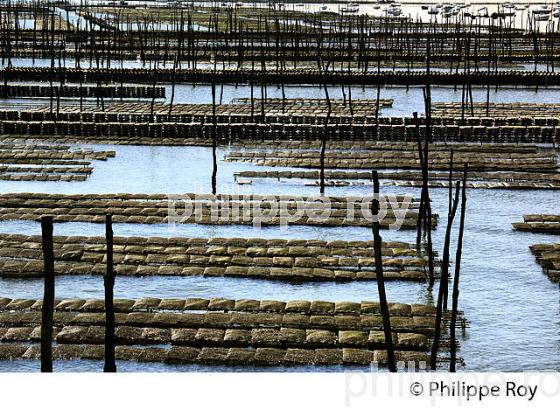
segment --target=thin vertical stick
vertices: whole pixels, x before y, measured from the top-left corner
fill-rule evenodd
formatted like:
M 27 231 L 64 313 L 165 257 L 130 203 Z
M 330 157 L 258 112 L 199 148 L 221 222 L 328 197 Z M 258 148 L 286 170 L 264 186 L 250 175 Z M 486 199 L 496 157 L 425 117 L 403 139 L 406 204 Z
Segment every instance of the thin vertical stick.
M 329 128 L 329 124 L 332 111 L 331 103 L 327 85 L 324 75 L 323 76 L 323 84 L 327 106 L 327 114 L 325 120 L 325 125 L 323 133 L 321 137 L 320 162 L 320 195 L 324 195 L 325 191 L 325 174 L 324 170 L 325 166 L 325 158 L 327 139 L 327 135 Z M 319 71 L 324 73 L 323 68 L 323 63 L 321 58 L 318 62 Z M 328 70 L 328 63 L 326 68 Z
M 327 135 L 329 128 L 329 124 L 331 113 L 331 104 L 329 95 L 327 87 L 325 82 L 325 95 L 328 109 L 326 118 L 325 119 L 325 125 L 323 133 L 321 139 L 320 162 L 320 194 L 324 196 L 325 190 L 325 157 L 327 141 Z
M 465 163 L 462 186 L 460 222 L 456 255 L 454 278 L 452 296 L 452 308 L 450 326 L 450 372 L 456 372 L 456 355 L 457 347 L 455 331 L 458 307 L 459 289 L 460 268 L 462 255 L 463 236 L 464 232 L 466 209 L 466 203 L 467 199 L 466 192 L 466 186 L 468 169 L 468 165 Z
M 380 101 L 380 83 L 378 80 L 377 87 L 376 95 L 375 114 L 375 140 L 379 142 L 379 121 Z
M 446 231 L 444 248 L 439 289 L 437 303 L 436 319 L 433 343 L 431 353 L 431 369 L 436 370 L 438 352 L 441 333 L 441 325 L 443 313 L 443 299 L 445 295 L 445 290 L 448 286 L 449 253 L 451 230 L 458 203 L 459 190 L 461 185 L 459 181 L 457 183 L 455 197 L 453 201 L 452 209 L 450 211 Z
M 450 218 L 451 222 L 453 219 L 450 214 L 453 208 L 453 165 L 454 153 L 453 148 L 450 152 L 449 174 L 448 179 L 449 188 L 448 186 L 448 221 Z M 447 310 L 448 304 L 448 285 L 442 290 L 444 291 L 443 298 L 443 310 Z M 446 279 L 446 283 L 448 283 L 449 279 L 448 267 L 445 272 L 448 276 Z
M 427 215 L 427 252 L 428 256 L 429 278 L 429 290 L 432 290 L 435 282 L 434 267 L 434 259 L 432 237 L 432 215 L 431 204 L 429 194 L 428 192 L 426 195 L 426 204 L 425 204 Z
M 217 130 L 217 126 L 216 107 L 216 86 L 214 77 L 213 75 L 211 87 L 212 91 L 212 154 L 212 181 L 211 179 L 212 187 L 212 194 L 216 196 L 217 188 L 217 152 L 216 154 L 217 146 L 217 138 L 216 134 Z
M 376 278 L 378 289 L 380 304 L 380 308 L 383 321 L 383 326 L 385 337 L 385 341 L 387 352 L 387 364 L 390 372 L 397 372 L 392 340 L 392 336 L 389 312 L 384 283 L 382 260 L 382 239 L 380 233 L 380 223 L 378 218 L 379 212 L 379 180 L 377 171 L 372 171 L 373 188 L 372 213 L 375 219 L 372 226 L 374 242 L 374 253 L 376 272 Z
M 107 266 L 106 273 L 104 277 L 105 301 L 105 357 L 104 372 L 116 372 L 115 353 L 115 325 L 114 302 L 114 286 L 115 278 L 113 264 L 113 241 L 112 218 L 109 213 L 106 217 L 106 262 Z
M 42 243 L 44 266 L 44 292 L 42 308 L 41 335 L 41 372 L 52 372 L 52 344 L 53 322 L 54 300 L 55 289 L 54 274 L 53 232 L 53 220 L 52 216 L 45 216 L 41 218 L 42 239 Z
M 426 133 L 424 147 L 421 140 L 420 129 L 417 112 L 412 113 L 416 123 L 417 137 L 417 144 L 422 175 L 422 183 L 420 207 L 418 212 L 417 229 L 417 236 L 416 241 L 418 254 L 421 250 L 422 228 L 427 235 L 428 272 L 429 288 L 431 290 L 435 282 L 431 232 L 432 228 L 432 216 L 429 192 L 429 142 L 430 138 L 427 134 L 428 130 L 429 115 L 427 109 L 426 122 Z
M 448 192 L 448 209 L 450 212 L 452 208 L 453 190 L 453 186 L 452 182 L 453 178 L 453 161 L 454 153 L 453 149 L 451 149 L 450 154 L 449 170 L 448 185 L 449 183 Z
M 424 225 L 427 232 L 429 271 L 429 289 L 432 289 L 435 281 L 434 274 L 434 266 L 432 240 L 432 218 L 431 203 L 429 191 L 429 145 L 432 141 L 431 103 L 431 87 L 429 83 L 424 92 L 424 100 L 426 121 L 425 132 L 425 139 L 423 164 L 424 168 L 423 175 L 424 203 L 425 210 L 424 217 L 427 216 L 427 223 Z
M 422 224 L 425 219 L 424 217 L 425 211 L 425 186 L 428 182 L 426 180 L 427 176 L 425 172 L 423 149 L 420 134 L 420 129 L 418 117 L 418 113 L 413 111 L 413 117 L 415 121 L 417 137 L 417 144 L 421 169 L 422 177 L 422 181 L 421 198 L 417 222 L 417 235 L 416 240 L 417 250 L 420 251 L 422 232 Z

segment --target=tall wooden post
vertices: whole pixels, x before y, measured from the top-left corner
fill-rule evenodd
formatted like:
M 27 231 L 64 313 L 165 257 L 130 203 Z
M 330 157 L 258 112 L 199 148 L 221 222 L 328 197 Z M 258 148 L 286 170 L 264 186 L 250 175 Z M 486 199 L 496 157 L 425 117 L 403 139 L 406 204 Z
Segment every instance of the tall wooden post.
M 419 208 L 417 223 L 417 227 L 416 243 L 417 249 L 420 253 L 423 226 L 422 225 L 426 218 L 424 217 L 425 213 L 425 196 L 426 192 L 425 187 L 427 184 L 426 178 L 428 177 L 425 172 L 425 167 L 423 162 L 424 158 L 424 154 L 423 149 L 420 132 L 420 124 L 417 112 L 413 112 L 413 116 L 415 124 L 416 133 L 417 139 L 417 145 L 421 169 L 422 179 L 421 198 Z
M 212 190 L 212 194 L 216 196 L 217 190 L 217 135 L 216 137 L 217 129 L 216 104 L 216 87 L 214 75 L 212 77 L 211 89 L 212 95 L 212 137 L 212 175 L 211 180 Z
M 113 241 L 112 218 L 110 214 L 106 216 L 106 260 L 107 268 L 104 277 L 105 303 L 105 356 L 104 372 L 116 372 L 115 353 L 115 329 L 114 298 L 114 286 L 115 278 L 113 264 Z
M 325 159 L 327 140 L 327 134 L 329 129 L 329 125 L 331 114 L 331 104 L 329 95 L 327 87 L 325 82 L 324 86 L 327 105 L 328 110 L 327 115 L 325 119 L 325 125 L 323 133 L 321 138 L 320 161 L 320 195 L 325 195 Z
M 458 181 L 457 183 L 455 196 L 453 200 L 452 209 L 450 210 L 446 230 L 442 264 L 440 282 L 438 294 L 435 326 L 434 335 L 431 352 L 431 370 L 436 370 L 437 364 L 437 356 L 439 348 L 441 333 L 441 328 L 444 306 L 444 299 L 448 285 L 449 255 L 449 251 L 452 227 L 455 214 L 457 209 L 459 192 L 461 183 Z
M 41 372 L 52 372 L 52 344 L 53 322 L 54 300 L 55 289 L 54 272 L 53 235 L 53 220 L 52 216 L 45 216 L 41 218 L 42 240 L 42 245 L 44 265 L 44 292 L 42 308 L 41 335 Z
M 417 112 L 412 113 L 416 124 L 417 144 L 418 152 L 421 168 L 422 179 L 421 198 L 417 222 L 417 234 L 416 241 L 417 251 L 421 253 L 421 241 L 423 229 L 427 236 L 426 252 L 428 255 L 428 271 L 429 289 L 432 289 L 435 281 L 434 272 L 434 266 L 431 231 L 432 229 L 432 215 L 429 191 L 429 136 L 426 135 L 424 147 L 421 139 L 420 124 Z M 426 123 L 428 120 L 428 114 L 426 114 Z
M 395 372 L 397 371 L 392 340 L 392 335 L 389 312 L 384 283 L 382 260 L 382 239 L 380 233 L 380 222 L 378 218 L 373 223 L 372 227 L 374 242 L 374 253 L 376 272 L 376 278 L 378 289 L 381 314 L 382 314 L 383 324 L 387 354 L 387 365 L 390 372 Z M 372 171 L 373 188 L 374 194 L 372 205 L 372 214 L 375 219 L 379 214 L 379 180 L 377 171 Z
M 452 223 L 455 215 L 451 216 L 451 212 L 453 211 L 453 165 L 454 152 L 451 148 L 450 155 L 449 173 L 448 180 L 449 185 L 448 190 L 448 218 Z M 444 291 L 443 298 L 443 310 L 448 310 L 448 285 L 442 290 Z M 445 268 L 445 272 L 448 276 L 446 279 L 446 285 L 449 281 L 449 271 L 448 266 Z M 449 246 L 447 246 L 448 258 L 449 261 Z M 446 245 L 450 239 L 446 237 Z M 458 191 L 456 200 L 458 201 Z
M 454 278 L 452 296 L 452 308 L 450 326 L 450 372 L 456 372 L 456 355 L 457 347 L 455 330 L 457 318 L 459 292 L 460 270 L 465 221 L 467 196 L 466 195 L 466 184 L 467 180 L 468 166 L 465 164 L 462 187 L 460 222 L 456 255 Z
M 450 152 L 449 168 L 448 185 L 448 208 L 449 212 L 450 212 L 452 208 L 453 194 L 453 167 L 454 151 L 452 148 Z
M 320 161 L 320 195 L 325 195 L 325 162 L 326 146 L 327 142 L 330 119 L 332 111 L 330 98 L 326 81 L 325 76 L 325 71 L 328 70 L 329 62 L 324 70 L 323 67 L 323 62 L 320 57 L 318 64 L 319 72 L 322 73 L 324 90 L 327 107 L 327 114 L 325 119 L 324 130 L 321 138 Z

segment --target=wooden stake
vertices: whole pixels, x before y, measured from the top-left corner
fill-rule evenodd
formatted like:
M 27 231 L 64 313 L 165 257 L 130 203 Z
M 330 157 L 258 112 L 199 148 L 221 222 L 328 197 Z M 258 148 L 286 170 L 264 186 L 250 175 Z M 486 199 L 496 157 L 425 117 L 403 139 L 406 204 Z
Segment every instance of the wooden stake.
M 451 232 L 452 226 L 458 203 L 459 192 L 461 183 L 458 180 L 457 184 L 455 197 L 453 201 L 452 209 L 450 211 L 446 231 L 444 248 L 439 289 L 437 303 L 436 319 L 433 343 L 431 353 L 431 369 L 436 370 L 438 352 L 441 333 L 441 325 L 443 313 L 443 301 L 445 294 L 445 290 L 448 286 L 449 251 Z
M 105 357 L 104 372 L 116 372 L 115 353 L 115 324 L 114 301 L 114 287 L 115 277 L 113 265 L 113 240 L 112 219 L 111 215 L 106 215 L 106 244 L 107 258 L 106 262 L 107 266 L 106 273 L 104 276 L 105 302 Z
M 468 165 L 465 163 L 462 186 L 460 222 L 456 255 L 452 297 L 452 308 L 450 326 L 450 372 L 456 372 L 456 355 L 457 347 L 455 327 L 456 327 L 458 307 L 459 289 L 460 266 L 461 264 L 463 239 L 465 222 L 467 196 L 466 195 L 466 186 L 468 169 Z
M 217 146 L 217 138 L 216 133 L 217 129 L 216 104 L 216 86 L 215 81 L 213 76 L 211 85 L 212 95 L 212 157 L 212 176 L 211 180 L 212 188 L 212 194 L 216 196 L 217 188 L 217 152 L 216 154 Z
M 374 242 L 374 253 L 376 272 L 376 278 L 378 289 L 380 304 L 380 308 L 382 316 L 387 354 L 387 364 L 390 372 L 395 372 L 397 371 L 392 340 L 392 335 L 389 312 L 384 283 L 382 260 L 382 239 L 380 233 L 380 221 L 376 218 L 372 226 Z M 372 171 L 373 191 L 374 194 L 372 204 L 372 215 L 375 217 L 379 215 L 379 180 L 377 171 Z
M 44 292 L 42 308 L 41 335 L 41 372 L 52 372 L 52 344 L 53 322 L 54 300 L 55 289 L 54 272 L 53 234 L 53 220 L 52 216 L 45 216 L 41 218 L 42 240 L 42 245 L 44 265 Z

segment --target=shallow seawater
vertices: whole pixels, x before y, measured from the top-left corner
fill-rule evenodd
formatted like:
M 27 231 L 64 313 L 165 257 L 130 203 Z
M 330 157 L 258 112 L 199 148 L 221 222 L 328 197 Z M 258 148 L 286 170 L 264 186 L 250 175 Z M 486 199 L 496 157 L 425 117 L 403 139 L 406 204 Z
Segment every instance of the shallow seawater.
M 521 220 L 524 213 L 558 213 L 560 193 L 552 191 L 475 190 L 471 188 L 468 192 L 467 217 L 461 272 L 461 291 L 459 304 L 470 324 L 461 343 L 460 355 L 465 359 L 467 371 L 487 371 L 560 370 L 560 286 L 551 283 L 529 251 L 530 244 L 559 242 L 559 236 L 514 232 L 510 223 Z M 93 161 L 94 171 L 86 182 L 0 182 L 0 192 L 99 193 L 177 193 L 210 191 L 211 150 L 204 147 L 109 146 L 84 144 L 97 149 L 113 149 L 117 156 L 106 161 Z M 291 283 L 250 279 L 179 277 L 119 278 L 116 282 L 115 297 L 134 298 L 144 296 L 171 297 L 216 297 L 269 299 L 378 300 L 375 282 L 330 283 Z M 177 225 L 174 230 L 165 225 L 114 224 L 115 235 L 265 237 L 369 240 L 372 232 L 367 228 L 328 228 L 307 226 L 267 227 L 258 230 L 248 226 Z M 268 169 L 250 164 L 220 162 L 218 168 L 219 192 L 240 193 L 319 195 L 318 187 L 304 186 L 301 180 L 253 179 L 253 185 L 240 187 L 233 180 L 233 172 L 248 169 Z M 102 298 L 103 294 L 103 278 L 94 276 L 56 278 L 56 297 Z M 432 303 L 437 293 L 430 293 L 423 283 L 387 282 L 388 300 L 409 303 Z M 382 91 L 381 98 L 395 98 L 395 107 L 382 113 L 400 115 L 423 110 L 420 89 L 389 88 Z M 252 371 L 261 369 L 209 366 L 176 366 L 148 363 L 119 363 L 120 371 Z M 41 280 L 16 280 L 0 279 L 0 296 L 42 298 Z M 491 94 L 493 101 L 554 101 L 559 91 L 510 89 Z M 440 216 L 440 223 L 434 234 L 435 248 L 441 254 L 447 214 L 447 189 L 432 189 L 433 208 Z M 55 235 L 103 235 L 104 225 L 83 223 L 55 224 Z M 39 234 L 40 225 L 31 221 L 0 222 L 0 232 Z M 64 371 L 97 371 L 101 369 L 100 362 L 78 361 L 56 362 L 54 369 Z M 183 100 L 208 102 L 209 88 L 182 86 Z M 0 362 L 0 371 L 35 371 L 40 367 L 37 361 Z M 327 187 L 327 195 L 370 195 L 371 187 Z M 433 93 L 434 101 L 460 101 L 461 93 L 448 88 L 436 88 Z M 415 241 L 415 232 L 382 230 L 383 240 Z M 290 96 L 322 97 L 321 90 L 315 87 L 290 88 Z M 224 102 L 239 96 L 247 96 L 247 87 L 224 87 Z M 382 187 L 382 193 L 419 195 L 419 188 Z M 295 367 L 272 369 L 279 371 L 342 371 L 342 368 Z M 373 90 L 354 90 L 353 98 L 373 98 Z M 486 90 L 475 90 L 475 100 L 484 100 Z M 229 148 L 220 148 L 218 158 L 222 158 Z M 274 97 L 278 91 L 271 88 L 268 97 Z M 452 247 L 452 259 L 455 259 L 455 240 Z M 341 97 L 334 92 L 332 97 Z
M 381 115 L 410 116 L 416 111 L 422 116 L 424 112 L 423 87 L 388 86 L 381 88 L 380 99 L 394 99 L 393 108 L 381 108 Z M 558 88 L 531 88 L 508 86 L 497 89 L 490 87 L 489 102 L 516 102 L 520 101 L 532 103 L 558 103 Z M 184 84 L 176 87 L 175 102 L 212 103 L 211 85 L 192 85 Z M 325 98 L 324 88 L 316 85 L 284 85 L 284 92 L 287 98 Z M 232 99 L 247 97 L 251 94 L 251 87 L 246 85 L 225 85 L 221 87 L 217 87 L 216 96 L 218 102 L 229 103 Z M 432 102 L 462 102 L 462 87 L 444 86 L 432 87 Z M 375 86 L 352 87 L 351 99 L 375 99 L 377 91 Z M 330 99 L 349 99 L 348 88 L 332 86 L 328 88 Z M 485 102 L 488 90 L 484 87 L 478 87 L 472 86 L 473 101 Z M 282 98 L 282 88 L 275 85 L 271 85 L 266 88 L 266 98 Z M 262 97 L 260 87 L 254 86 L 254 96 L 258 99 Z M 166 95 L 171 96 L 171 86 L 167 85 Z
M 248 368 L 239 366 L 207 365 L 200 365 L 194 364 L 190 365 L 176 364 L 152 363 L 143 363 L 131 361 L 118 361 L 117 359 L 116 364 L 118 372 L 202 372 L 266 372 L 307 372 L 311 370 L 319 372 L 341 372 L 351 370 L 355 371 L 360 370 L 367 371 L 368 369 L 364 367 L 357 367 L 347 368 L 337 365 L 311 369 L 307 366 L 257 366 Z M 53 362 L 53 372 L 103 372 L 103 361 L 83 360 L 79 360 L 62 360 Z M 27 361 L 0 361 L 0 372 L 23 372 L 28 373 L 40 371 L 40 361 L 34 360 Z M 385 371 L 383 368 L 378 370 Z

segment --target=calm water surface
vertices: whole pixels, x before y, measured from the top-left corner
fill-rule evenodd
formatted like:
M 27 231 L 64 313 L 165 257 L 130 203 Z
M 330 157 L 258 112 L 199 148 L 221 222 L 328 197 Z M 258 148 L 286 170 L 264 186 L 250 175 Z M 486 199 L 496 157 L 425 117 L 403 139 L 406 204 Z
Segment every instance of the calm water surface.
M 487 371 L 560 370 L 560 289 L 545 276 L 529 251 L 529 244 L 559 242 L 559 236 L 514 232 L 510 223 L 520 220 L 523 213 L 558 213 L 560 193 L 543 191 L 469 190 L 461 280 L 460 307 L 471 324 L 459 350 L 466 362 L 466 370 Z M 116 151 L 116 157 L 106 161 L 94 161 L 95 170 L 86 182 L 0 182 L 0 192 L 101 193 L 129 192 L 134 193 L 210 192 L 211 150 L 201 147 L 89 146 Z M 143 296 L 172 297 L 218 297 L 268 299 L 377 300 L 377 290 L 374 282 L 298 284 L 248 279 L 186 277 L 147 277 L 143 278 L 117 278 L 115 293 L 118 298 L 135 298 Z M 366 228 L 289 227 L 289 230 L 272 227 L 256 230 L 248 226 L 212 226 L 182 225 L 171 231 L 166 225 L 115 224 L 115 235 L 266 237 L 337 239 L 371 239 L 371 231 Z M 246 169 L 267 169 L 255 165 L 219 162 L 218 183 L 220 192 L 244 192 L 309 195 L 318 195 L 318 187 L 304 187 L 301 180 L 254 180 L 251 186 L 240 188 L 233 180 L 233 172 Z M 102 277 L 57 277 L 56 297 L 103 298 Z M 383 88 L 381 98 L 395 98 L 395 106 L 383 114 L 408 115 L 413 111 L 423 112 L 422 89 Z M 433 303 L 434 293 L 428 292 L 425 284 L 389 282 L 386 287 L 389 300 L 410 303 Z M 0 279 L 0 296 L 42 298 L 42 288 L 40 280 L 16 280 Z M 510 89 L 490 94 L 493 101 L 521 101 L 544 102 L 557 100 L 558 90 L 533 91 Z M 173 366 L 161 364 L 119 363 L 122 371 L 253 370 L 207 366 Z M 446 219 L 447 193 L 446 189 L 432 189 L 434 211 L 440 214 L 441 222 L 435 233 L 435 248 L 441 252 Z M 83 223 L 55 224 L 55 235 L 103 235 L 103 225 Z M 0 232 L 39 234 L 41 226 L 31 221 L 0 222 Z M 206 86 L 181 86 L 181 101 L 208 101 L 210 93 Z M 101 369 L 99 362 L 80 361 L 56 362 L 56 370 L 75 371 L 96 371 Z M 40 367 L 36 361 L 0 362 L 0 371 L 35 371 Z M 460 101 L 462 92 L 446 88 L 438 88 L 433 91 L 434 101 Z M 289 97 L 322 97 L 322 91 L 316 87 L 289 87 Z M 416 236 L 413 231 L 382 231 L 383 239 L 413 242 Z M 371 187 L 327 188 L 327 195 L 370 194 Z M 224 102 L 247 95 L 247 87 L 224 87 Z M 384 193 L 406 193 L 418 196 L 420 191 L 414 188 L 382 187 Z M 354 89 L 353 98 L 373 98 L 373 90 Z M 487 92 L 481 89 L 474 92 L 476 100 L 483 101 Z M 313 371 L 326 370 L 312 367 L 297 367 L 290 370 Z M 268 97 L 282 96 L 280 90 L 269 88 Z M 334 88 L 332 97 L 341 97 L 342 90 Z M 221 148 L 218 155 L 221 159 L 229 148 Z M 338 372 L 342 368 L 325 369 Z

